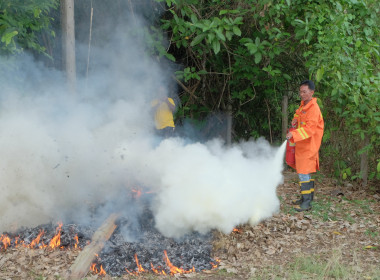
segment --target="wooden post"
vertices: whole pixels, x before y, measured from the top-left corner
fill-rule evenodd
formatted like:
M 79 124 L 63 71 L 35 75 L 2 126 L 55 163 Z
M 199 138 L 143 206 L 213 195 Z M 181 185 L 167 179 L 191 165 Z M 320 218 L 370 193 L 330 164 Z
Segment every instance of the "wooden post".
M 74 263 L 70 268 L 66 274 L 65 278 L 69 280 L 75 280 L 82 279 L 88 272 L 96 256 L 103 248 L 105 242 L 109 239 L 116 228 L 115 222 L 118 217 L 118 214 L 112 213 L 108 218 L 98 229 L 94 234 L 92 238 L 92 242 L 84 248 L 84 250 L 79 254 Z
M 363 153 L 362 153 L 360 157 L 361 161 L 360 168 L 360 173 L 362 181 L 362 186 L 365 187 L 367 186 L 368 182 L 368 150 Z M 364 140 L 362 143 L 362 148 L 363 148 L 369 145 L 370 143 L 369 135 L 367 134 L 365 134 Z
M 74 0 L 61 0 L 61 10 L 62 32 L 62 37 L 63 63 L 64 69 L 66 73 L 68 89 L 70 93 L 75 94 L 76 90 L 76 69 L 75 46 L 75 32 L 74 9 Z
M 288 94 L 284 94 L 283 96 L 282 103 L 282 141 L 285 141 L 287 131 L 288 127 Z

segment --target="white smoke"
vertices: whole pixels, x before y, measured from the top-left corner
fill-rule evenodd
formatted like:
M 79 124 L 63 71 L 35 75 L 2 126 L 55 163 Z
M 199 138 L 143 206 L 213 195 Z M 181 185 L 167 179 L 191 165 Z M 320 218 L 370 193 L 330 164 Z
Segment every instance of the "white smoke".
M 228 148 L 217 138 L 204 144 L 198 143 L 186 143 L 183 139 L 177 138 L 164 140 L 156 149 L 150 151 L 145 158 L 144 166 L 156 176 L 156 184 L 159 188 L 155 209 L 155 219 L 157 228 L 167 236 L 178 237 L 194 230 L 203 233 L 213 229 L 218 229 L 226 233 L 231 232 L 236 225 L 248 222 L 255 224 L 264 219 L 269 217 L 279 209 L 279 201 L 276 195 L 276 188 L 282 181 L 282 168 L 284 145 L 278 150 L 270 147 L 268 143 L 262 139 L 256 142 L 248 142 Z
M 146 59 L 136 44 L 117 37 L 117 44 L 122 47 L 114 53 L 108 49 L 93 49 L 93 53 L 100 65 L 104 63 L 106 67 L 93 73 L 87 81 L 79 79 L 77 96 L 73 96 L 66 92 L 62 73 L 45 68 L 27 56 L 20 58 L 20 70 L 14 70 L 10 78 L 2 81 L 0 112 L 0 232 L 14 230 L 22 226 L 33 226 L 53 221 L 88 222 L 93 214 L 92 209 L 103 205 L 100 219 L 115 211 L 131 217 L 136 214 L 139 209 L 127 203 L 132 188 L 139 187 L 149 189 L 155 193 L 152 208 L 157 228 L 166 236 L 177 237 L 194 230 L 204 233 L 215 228 L 229 233 L 236 225 L 247 222 L 256 223 L 278 211 L 279 203 L 276 193 L 276 186 L 282 182 L 282 167 L 284 148 L 273 148 L 264 140 L 245 142 L 227 148 L 219 138 L 205 143 L 193 142 L 179 138 L 173 138 L 162 141 L 154 136 L 154 126 L 149 104 L 155 95 L 155 89 L 171 74 L 162 69 L 155 61 Z

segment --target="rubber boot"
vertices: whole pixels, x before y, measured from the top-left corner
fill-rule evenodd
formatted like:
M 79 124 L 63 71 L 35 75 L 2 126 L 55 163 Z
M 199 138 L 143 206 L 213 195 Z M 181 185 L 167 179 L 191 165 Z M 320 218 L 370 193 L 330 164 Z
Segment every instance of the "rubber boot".
M 311 194 L 311 203 L 313 201 L 315 188 L 314 189 L 315 183 L 314 179 L 312 179 L 310 180 L 311 184 L 311 190 L 310 188 Z
M 292 203 L 294 205 L 301 205 L 302 201 L 303 203 L 303 199 L 302 194 L 300 198 L 301 199 L 293 200 Z M 301 189 L 301 183 L 303 182 L 299 182 L 299 183 Z
M 292 205 L 298 205 L 302 204 L 303 200 L 303 198 L 301 195 L 300 199 L 296 200 L 294 200 L 292 201 Z
M 303 211 L 307 211 L 311 209 L 311 199 L 312 201 L 311 194 L 311 188 L 313 183 L 310 181 L 306 181 L 308 182 L 301 182 L 301 193 L 303 201 L 302 202 L 299 206 L 295 206 L 294 209 L 299 212 Z
M 296 200 L 294 200 L 292 201 L 292 205 L 298 205 L 302 204 L 303 200 L 303 198 L 302 193 L 300 199 Z M 310 181 L 303 181 L 299 182 L 300 189 L 302 184 L 303 183 L 308 182 Z

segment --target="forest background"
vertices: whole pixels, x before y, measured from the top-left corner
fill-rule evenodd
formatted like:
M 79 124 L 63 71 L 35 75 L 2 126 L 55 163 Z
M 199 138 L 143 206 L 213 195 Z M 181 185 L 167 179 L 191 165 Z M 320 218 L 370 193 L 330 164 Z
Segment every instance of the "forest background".
M 102 24 L 111 17 L 116 21 L 130 22 L 130 17 L 140 15 L 147 24 L 143 27 L 136 25 L 135 34 L 124 36 L 137 36 L 146 42 L 146 56 L 155 57 L 159 63 L 172 69 L 173 91 L 177 92 L 180 100 L 175 122 L 179 124 L 190 122 L 198 127 L 204 137 L 214 136 L 218 133 L 233 141 L 263 137 L 275 145 L 281 142 L 294 112 L 299 105 L 298 86 L 302 80 L 311 79 L 316 82 L 316 93 L 325 121 L 325 132 L 320 153 L 323 174 L 336 177 L 340 181 L 352 181 L 363 187 L 367 186 L 372 190 L 380 190 L 380 74 L 379 70 L 380 54 L 380 2 L 376 0 L 337 0 L 308 1 L 294 0 L 263 1 L 243 0 L 234 1 L 216 0 L 147 0 L 143 1 L 84 0 L 75 2 L 75 27 L 76 41 L 89 45 L 89 32 L 93 30 L 92 46 L 102 46 L 113 31 Z M 0 5 L 0 55 L 6 59 L 1 60 L 0 75 L 16 67 L 14 58 L 26 52 L 49 67 L 62 70 L 61 12 L 59 0 L 1 0 Z M 91 67 L 85 57 L 77 57 L 77 74 L 84 76 Z M 232 130 L 228 130 L 228 117 L 232 117 Z

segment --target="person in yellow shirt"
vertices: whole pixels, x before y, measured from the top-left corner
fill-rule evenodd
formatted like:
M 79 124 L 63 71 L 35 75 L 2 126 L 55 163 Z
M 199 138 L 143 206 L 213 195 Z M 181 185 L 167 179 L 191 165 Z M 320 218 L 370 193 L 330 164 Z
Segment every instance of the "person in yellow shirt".
M 163 137 L 168 137 L 173 136 L 175 128 L 173 113 L 175 110 L 175 103 L 173 99 L 168 97 L 162 97 L 153 100 L 151 104 L 152 108 L 154 111 L 154 117 L 156 129 L 158 134 Z

